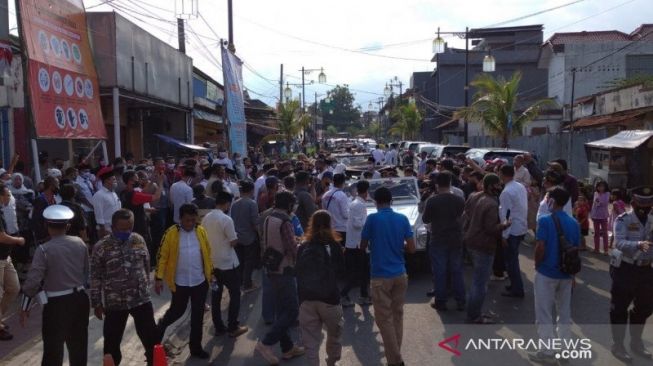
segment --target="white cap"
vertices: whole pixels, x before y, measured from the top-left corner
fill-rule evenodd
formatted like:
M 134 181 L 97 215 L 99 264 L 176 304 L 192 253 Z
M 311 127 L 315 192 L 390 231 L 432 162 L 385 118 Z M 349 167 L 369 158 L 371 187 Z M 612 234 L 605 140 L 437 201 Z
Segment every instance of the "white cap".
M 69 207 L 62 205 L 56 204 L 47 207 L 43 212 L 43 216 L 46 221 L 57 222 L 65 222 L 71 220 L 74 216 L 73 211 Z

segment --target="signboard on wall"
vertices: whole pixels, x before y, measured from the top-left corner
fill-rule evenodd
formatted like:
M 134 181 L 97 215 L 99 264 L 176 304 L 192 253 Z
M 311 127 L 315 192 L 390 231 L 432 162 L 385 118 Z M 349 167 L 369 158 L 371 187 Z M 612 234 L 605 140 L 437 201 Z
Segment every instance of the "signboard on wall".
M 225 104 L 227 117 L 229 124 L 229 132 L 230 148 L 232 153 L 238 153 L 242 156 L 246 156 L 247 150 L 247 145 L 246 122 L 244 108 L 243 86 L 242 73 L 242 61 L 222 44 L 222 65 L 224 81 L 225 99 Z
M 27 66 L 27 80 L 29 87 L 31 109 L 37 137 L 42 138 L 103 139 L 107 137 L 101 111 L 98 82 L 88 37 L 85 12 L 82 0 L 18 0 L 21 20 L 21 34 L 28 57 Z

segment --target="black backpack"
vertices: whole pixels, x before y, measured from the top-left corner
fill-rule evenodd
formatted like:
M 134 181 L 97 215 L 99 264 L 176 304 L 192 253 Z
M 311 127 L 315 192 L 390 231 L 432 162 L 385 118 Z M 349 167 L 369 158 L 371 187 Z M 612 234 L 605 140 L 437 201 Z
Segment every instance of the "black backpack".
M 327 251 L 326 245 L 314 243 L 308 243 L 302 248 L 296 261 L 295 270 L 299 295 L 304 300 L 322 301 L 326 302 L 333 297 L 334 287 L 337 290 L 336 274 L 332 264 L 331 258 Z
M 575 246 L 570 245 L 565 237 L 561 227 L 560 221 L 558 217 L 553 214 L 551 215 L 555 225 L 558 237 L 559 249 L 559 269 L 563 274 L 574 275 L 580 272 L 581 268 L 582 268 L 580 252 L 580 248 Z

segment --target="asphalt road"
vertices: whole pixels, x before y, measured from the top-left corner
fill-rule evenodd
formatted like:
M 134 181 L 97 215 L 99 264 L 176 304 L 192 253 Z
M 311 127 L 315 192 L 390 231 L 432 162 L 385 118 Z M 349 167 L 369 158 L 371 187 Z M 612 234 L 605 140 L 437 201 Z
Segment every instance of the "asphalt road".
M 410 280 L 405 306 L 403 354 L 406 365 L 529 365 L 528 352 L 523 350 L 512 350 L 504 346 L 499 350 L 475 350 L 468 344 L 475 339 L 537 339 L 535 325 L 533 289 L 534 269 L 532 259 L 532 246 L 523 243 L 520 258 L 527 296 L 523 299 L 513 299 L 499 296 L 507 282 L 491 282 L 486 303 L 488 310 L 496 314 L 497 325 L 464 325 L 465 313 L 452 310 L 440 313 L 432 309 L 425 294 L 431 287 L 430 275 L 424 274 L 417 275 Z M 583 355 L 586 359 L 572 361 L 572 365 L 621 365 L 610 353 L 609 302 L 610 279 L 608 272 L 608 257 L 585 252 L 583 269 L 578 277 L 572 300 L 573 333 L 580 338 L 588 338 L 591 342 L 591 355 Z M 265 334 L 266 327 L 260 318 L 260 290 L 243 296 L 241 311 L 241 323 L 250 327 L 250 332 L 235 340 L 226 336 L 214 337 L 209 313 L 205 318 L 204 348 L 211 353 L 210 361 L 188 358 L 188 349 L 185 345 L 189 330 L 187 325 L 171 338 L 168 345 L 173 354 L 171 365 L 208 365 L 253 366 L 265 365 L 264 361 L 254 350 L 255 342 Z M 357 306 L 345 310 L 345 325 L 341 366 L 358 365 L 384 365 L 383 347 L 380 335 L 374 323 L 372 306 L 368 308 Z M 460 335 L 457 349 L 461 355 L 456 355 L 439 347 L 437 343 L 456 335 Z M 653 327 L 649 323 L 644 334 L 646 344 L 653 350 Z M 303 365 L 302 357 L 282 364 L 287 365 Z M 465 269 L 467 287 L 471 268 L 467 265 Z M 636 358 L 635 363 L 641 365 L 652 363 Z M 294 339 L 298 340 L 298 331 L 294 329 Z M 324 343 L 320 352 L 324 360 Z M 451 300 L 450 309 L 456 304 Z

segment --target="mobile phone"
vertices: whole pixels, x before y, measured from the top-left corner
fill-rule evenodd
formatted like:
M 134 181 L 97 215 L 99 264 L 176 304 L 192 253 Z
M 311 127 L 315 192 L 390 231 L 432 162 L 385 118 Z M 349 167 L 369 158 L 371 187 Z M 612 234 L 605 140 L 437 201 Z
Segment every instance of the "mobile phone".
M 506 213 L 506 220 L 509 220 L 510 219 L 511 211 L 509 208 Z

